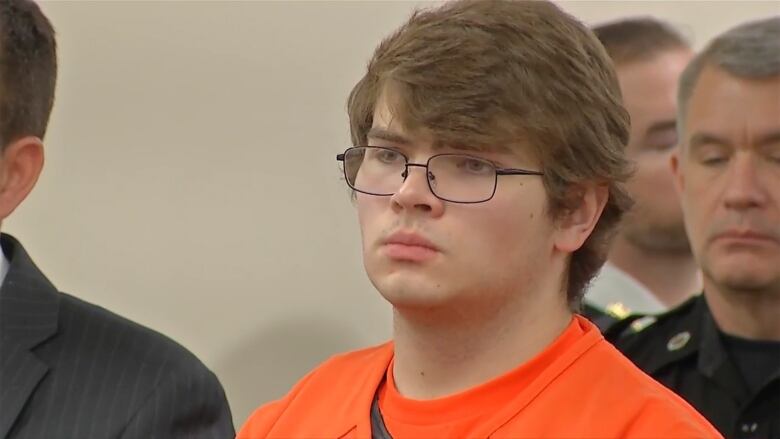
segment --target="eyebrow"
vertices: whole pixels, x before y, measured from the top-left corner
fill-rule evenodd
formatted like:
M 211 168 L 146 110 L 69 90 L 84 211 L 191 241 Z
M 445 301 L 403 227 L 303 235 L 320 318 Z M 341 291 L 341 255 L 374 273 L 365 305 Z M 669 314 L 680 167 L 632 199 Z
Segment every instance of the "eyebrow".
M 780 130 L 776 131 L 773 131 L 759 138 L 756 142 L 756 146 L 760 147 L 766 145 L 774 143 L 780 143 Z
M 655 122 L 646 130 L 645 135 L 649 135 L 653 134 L 657 132 L 663 132 L 671 130 L 676 130 L 676 120 L 665 120 L 663 121 Z
M 728 140 L 709 133 L 698 132 L 693 134 L 688 141 L 689 148 L 694 149 L 705 144 L 713 144 L 730 147 L 732 143 Z M 774 143 L 780 142 L 780 131 L 773 131 L 758 138 L 755 143 L 756 147 L 760 147 Z
M 692 151 L 706 144 L 713 144 L 721 146 L 730 147 L 731 143 L 726 139 L 717 136 L 712 134 L 701 132 L 697 132 L 690 136 L 688 141 L 688 145 L 691 151 Z
M 371 138 L 390 142 L 405 145 L 411 144 L 411 140 L 404 136 L 396 132 L 391 131 L 385 128 L 379 127 L 372 127 L 369 131 L 366 136 L 367 139 Z

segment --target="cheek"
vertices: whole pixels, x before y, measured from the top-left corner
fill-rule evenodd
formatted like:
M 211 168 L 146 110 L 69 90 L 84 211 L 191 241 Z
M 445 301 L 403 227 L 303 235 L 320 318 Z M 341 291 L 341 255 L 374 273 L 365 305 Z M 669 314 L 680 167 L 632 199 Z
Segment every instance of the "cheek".
M 651 163 L 637 171 L 627 184 L 627 188 L 635 202 L 634 215 L 657 217 L 663 217 L 670 215 L 680 216 L 680 200 L 674 182 L 674 178 L 670 170 L 658 163 Z
M 660 189 L 666 191 L 674 189 L 674 182 L 668 154 L 655 154 L 655 155 L 638 160 L 636 165 L 637 167 L 636 171 L 629 181 L 629 186 L 631 190 L 643 190 L 646 192 L 656 191 Z
M 355 202 L 361 233 L 363 239 L 364 247 L 375 238 L 381 228 L 380 220 L 381 214 L 384 210 L 383 208 L 387 202 L 383 197 L 377 197 L 358 194 Z
M 710 224 L 713 219 L 713 213 L 706 209 L 706 201 L 701 196 L 686 190 L 683 196 L 683 201 L 682 205 L 685 225 L 690 244 L 694 252 L 700 254 L 705 250 L 706 240 Z
M 478 230 L 483 231 L 478 238 L 481 243 L 486 257 L 492 258 L 494 262 L 497 255 L 504 259 L 516 259 L 534 251 L 538 248 L 538 243 L 544 234 L 541 226 L 543 222 L 542 214 L 536 211 L 530 205 L 527 209 L 518 206 L 516 202 L 509 205 L 504 205 L 500 208 L 488 210 L 479 217 L 480 224 Z

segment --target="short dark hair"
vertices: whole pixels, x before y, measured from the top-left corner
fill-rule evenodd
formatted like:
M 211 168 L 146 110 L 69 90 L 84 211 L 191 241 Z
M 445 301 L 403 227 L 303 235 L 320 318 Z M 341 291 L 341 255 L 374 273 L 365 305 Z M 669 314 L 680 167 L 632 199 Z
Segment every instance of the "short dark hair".
M 688 65 L 681 75 L 678 91 L 678 130 L 684 126 L 688 103 L 700 74 L 706 66 L 712 66 L 739 78 L 756 79 L 777 77 L 780 73 L 780 15 L 769 18 L 747 22 L 739 25 L 715 37 Z
M 447 2 L 440 7 L 415 12 L 409 20 L 378 46 L 363 77 L 352 90 L 348 103 L 353 145 L 364 145 L 373 122 L 374 109 L 383 91 L 389 88 L 394 92 L 393 115 L 408 129 L 427 128 L 443 143 L 480 148 L 514 145 L 526 139 L 535 149 L 545 173 L 543 180 L 548 195 L 550 215 L 557 217 L 574 208 L 579 201 L 571 190 L 584 183 L 597 182 L 609 188 L 609 198 L 600 219 L 585 244 L 572 254 L 566 277 L 567 298 L 572 308 L 577 308 L 585 287 L 605 261 L 608 244 L 614 229 L 631 202 L 622 184 L 631 173 L 623 151 L 629 136 L 629 117 L 623 106 L 616 74 L 604 48 L 585 26 L 550 2 L 534 1 L 461 1 Z
M 54 29 L 37 4 L 30 0 L 0 0 L 0 149 L 24 136 L 30 135 L 42 138 L 45 134 L 54 99 L 54 94 L 57 72 L 56 45 Z
M 690 49 L 690 44 L 682 34 L 669 23 L 650 17 L 631 17 L 593 27 L 595 34 L 605 48 L 615 64 L 621 64 L 650 59 L 661 52 L 676 49 Z

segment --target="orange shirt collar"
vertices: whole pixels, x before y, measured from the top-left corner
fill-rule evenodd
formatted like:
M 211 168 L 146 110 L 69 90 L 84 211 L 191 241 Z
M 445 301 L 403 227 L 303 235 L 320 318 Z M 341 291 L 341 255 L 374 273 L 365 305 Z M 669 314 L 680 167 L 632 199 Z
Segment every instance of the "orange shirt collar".
M 531 359 L 510 371 L 483 384 L 453 395 L 433 400 L 414 400 L 403 397 L 397 390 L 392 372 L 393 361 L 391 360 L 382 394 L 382 407 L 383 413 L 404 423 L 423 425 L 427 424 L 444 423 L 485 413 L 495 412 L 513 401 L 527 389 L 557 358 L 562 356 L 579 342 L 586 330 L 575 317 L 560 336 L 540 353 Z

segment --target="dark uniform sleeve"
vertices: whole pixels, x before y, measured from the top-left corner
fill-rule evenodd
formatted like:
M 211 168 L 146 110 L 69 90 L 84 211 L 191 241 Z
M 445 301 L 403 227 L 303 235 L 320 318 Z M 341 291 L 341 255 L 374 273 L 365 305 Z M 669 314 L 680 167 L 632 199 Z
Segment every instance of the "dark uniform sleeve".
M 215 375 L 199 363 L 186 370 L 176 370 L 160 383 L 145 400 L 119 437 L 123 439 L 176 439 L 180 438 L 207 439 L 233 439 L 235 434 L 230 411 L 224 392 Z

